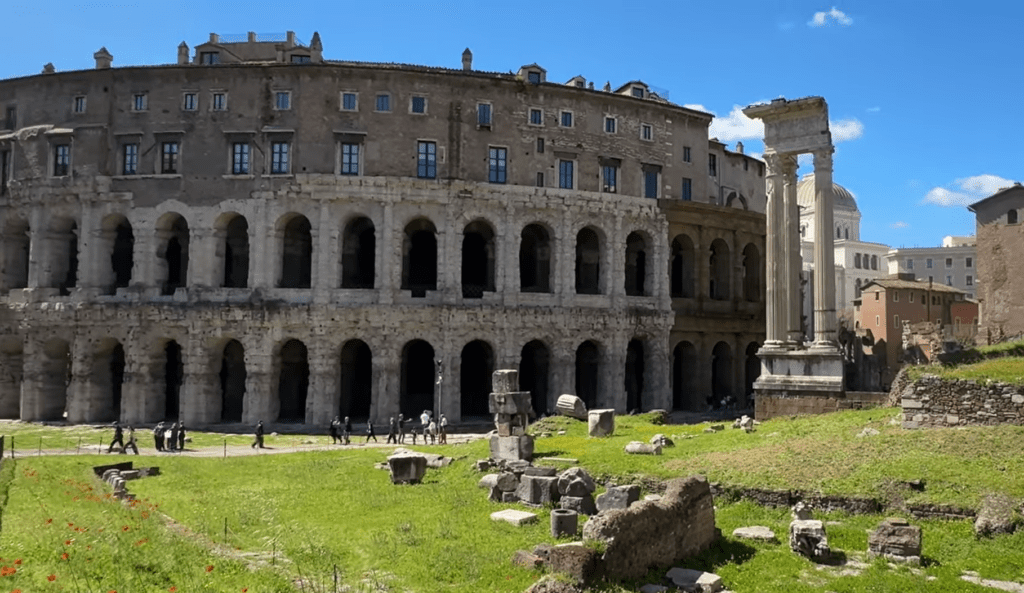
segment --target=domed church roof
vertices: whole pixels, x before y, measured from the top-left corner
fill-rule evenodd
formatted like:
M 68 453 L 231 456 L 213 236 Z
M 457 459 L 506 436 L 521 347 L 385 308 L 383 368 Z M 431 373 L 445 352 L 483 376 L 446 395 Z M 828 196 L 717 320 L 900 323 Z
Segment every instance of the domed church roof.
M 797 184 L 797 199 L 799 205 L 809 210 L 813 210 L 815 198 L 815 178 L 813 172 L 804 176 Z M 833 210 L 859 211 L 854 196 L 850 191 L 836 183 L 833 183 L 833 195 L 834 199 L 833 206 Z

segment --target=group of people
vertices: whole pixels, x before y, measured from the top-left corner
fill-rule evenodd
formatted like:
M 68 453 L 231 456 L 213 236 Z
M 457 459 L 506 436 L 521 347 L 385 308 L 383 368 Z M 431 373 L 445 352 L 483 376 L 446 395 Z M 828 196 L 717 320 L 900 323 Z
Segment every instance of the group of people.
M 134 428 L 130 425 L 128 427 L 128 439 L 127 444 L 124 440 L 124 430 L 120 423 L 115 421 L 114 424 L 114 437 L 108 448 L 107 454 L 113 453 L 115 445 L 119 445 L 119 454 L 127 454 L 128 450 L 132 449 L 135 455 L 139 455 L 139 451 L 136 440 Z
M 343 424 L 340 420 L 340 416 L 336 416 L 329 426 L 329 433 L 332 439 L 332 444 L 341 444 L 346 445 L 350 444 L 350 440 L 352 429 L 350 418 L 346 416 Z
M 164 422 L 159 422 L 154 428 L 153 432 L 155 447 L 157 451 L 183 451 L 186 437 L 186 431 L 183 422 L 173 422 L 167 427 Z
M 412 444 L 417 445 L 417 435 L 422 434 L 424 444 L 447 444 L 447 437 L 448 421 L 444 414 L 441 414 L 438 421 L 434 420 L 430 411 L 424 410 L 420 417 L 421 424 L 419 432 L 411 429 L 408 433 L 412 438 Z M 389 417 L 389 430 L 386 444 L 404 444 L 406 440 L 406 419 L 402 413 L 396 417 Z M 377 443 L 372 420 L 368 420 L 366 442 L 372 438 Z

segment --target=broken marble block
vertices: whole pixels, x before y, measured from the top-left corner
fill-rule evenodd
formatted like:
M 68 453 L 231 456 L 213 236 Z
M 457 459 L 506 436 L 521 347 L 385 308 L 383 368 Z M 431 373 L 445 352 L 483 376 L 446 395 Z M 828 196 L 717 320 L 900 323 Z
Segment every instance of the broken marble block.
M 606 492 L 598 496 L 595 501 L 598 512 L 615 509 L 626 509 L 633 503 L 639 501 L 640 495 L 640 488 L 636 485 L 626 485 L 622 486 L 612 486 L 607 489 Z
M 614 435 L 615 425 L 615 413 L 613 409 L 602 409 L 598 410 L 590 410 L 588 414 L 588 435 L 591 437 L 605 437 Z
M 585 493 L 593 493 L 596 489 L 596 485 L 592 477 L 583 468 L 577 467 L 572 467 L 565 470 L 558 475 L 557 489 L 560 495 L 580 496 Z
M 405 483 L 415 484 L 420 482 L 425 474 L 427 466 L 427 460 L 424 456 L 416 454 L 398 454 L 388 457 L 388 464 L 390 471 L 391 479 L 394 484 Z
M 513 509 L 506 509 L 504 510 L 495 512 L 490 515 L 491 519 L 495 521 L 504 521 L 516 526 L 519 526 L 535 522 L 537 521 L 537 514 Z
M 519 500 L 526 504 L 539 506 L 548 503 L 552 503 L 557 501 L 559 497 L 557 486 L 557 478 L 553 476 L 537 476 L 525 474 L 521 477 L 519 481 L 518 487 L 515 492 Z
M 579 514 L 590 516 L 598 514 L 594 498 L 590 493 L 583 496 L 561 496 L 559 503 L 560 508 L 575 511 Z
M 532 459 L 534 450 L 534 441 L 533 437 L 529 435 L 507 436 L 499 436 L 495 435 L 490 437 L 490 454 L 492 459 L 501 460 L 523 460 L 528 461 Z
M 872 556 L 883 556 L 890 559 L 915 564 L 920 564 L 921 558 L 922 532 L 920 527 L 911 525 L 905 520 L 901 518 L 889 518 L 884 521 L 868 536 L 868 553 Z
M 587 420 L 587 410 L 583 401 L 577 396 L 569 394 L 563 394 L 558 397 L 555 410 L 558 414 L 575 418 L 582 420 Z
M 661 455 L 661 445 L 654 445 L 637 441 L 632 441 L 626 445 L 624 451 L 629 454 Z
M 666 578 L 682 590 L 691 593 L 716 593 L 723 590 L 722 579 L 718 575 L 698 570 L 679 568 L 673 568 L 666 573 Z
M 763 526 L 740 527 L 733 531 L 733 537 L 740 539 L 744 539 L 758 541 L 772 542 L 776 541 L 776 534 L 770 528 Z
M 823 523 L 819 520 L 802 520 L 798 519 L 791 522 L 789 533 L 789 542 L 792 550 L 812 560 L 826 560 L 831 554 Z

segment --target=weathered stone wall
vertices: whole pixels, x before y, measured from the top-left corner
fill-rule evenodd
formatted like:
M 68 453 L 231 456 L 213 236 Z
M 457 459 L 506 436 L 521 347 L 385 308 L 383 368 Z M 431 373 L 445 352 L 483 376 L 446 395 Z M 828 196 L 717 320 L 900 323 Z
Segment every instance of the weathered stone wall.
M 1007 424 L 1024 425 L 1024 386 L 993 382 L 984 384 L 973 380 L 944 379 L 933 375 L 925 375 L 906 387 L 902 394 L 903 428 L 911 428 Z
M 989 343 L 1013 336 L 1024 334 L 1024 316 L 1020 313 L 1024 307 L 1024 274 L 1020 274 L 1018 257 L 1024 250 L 1024 190 L 1019 183 L 973 206 L 976 213 L 977 255 L 977 270 L 981 281 L 979 289 L 980 312 L 979 343 Z
M 758 396 L 755 401 L 755 417 L 759 419 L 766 419 L 778 416 L 785 416 L 827 413 L 853 409 L 861 409 L 879 406 L 884 404 L 888 394 L 881 392 L 845 392 L 845 397 L 805 394 L 794 394 L 790 396 Z

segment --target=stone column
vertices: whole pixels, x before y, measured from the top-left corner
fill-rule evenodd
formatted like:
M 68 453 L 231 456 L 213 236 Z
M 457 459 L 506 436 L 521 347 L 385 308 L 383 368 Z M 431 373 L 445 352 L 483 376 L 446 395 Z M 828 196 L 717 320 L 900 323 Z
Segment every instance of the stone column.
M 20 412 L 22 365 L 23 355 L 19 352 L 15 354 L 0 354 L 0 418 L 11 419 L 18 419 Z
M 274 274 L 278 268 L 274 265 L 276 254 L 273 238 L 276 233 L 273 222 L 268 220 L 270 216 L 265 196 L 261 196 L 248 231 L 251 257 L 250 262 L 250 285 L 254 288 L 261 289 L 272 288 L 276 286 L 277 278 Z
M 103 420 L 107 420 L 105 412 L 110 410 L 109 399 L 111 395 L 102 393 L 95 382 L 93 363 L 93 353 L 90 348 L 90 341 L 84 337 L 78 337 L 72 346 L 71 353 L 71 378 L 67 388 L 67 421 L 73 423 L 80 423 Z
M 669 340 L 668 331 L 661 332 L 651 339 L 645 341 L 646 364 L 645 373 L 645 384 L 642 395 L 642 411 L 657 409 L 672 410 L 671 365 L 671 355 L 669 351 Z
M 204 338 L 192 337 L 186 345 L 183 358 L 184 374 L 179 401 L 179 419 L 188 426 L 204 425 L 219 422 L 219 375 L 213 371 L 212 356 Z
M 781 349 L 786 338 L 785 329 L 785 260 L 782 254 L 784 245 L 782 229 L 785 223 L 783 155 L 771 152 L 764 155 L 767 167 L 766 176 L 767 203 L 766 208 L 766 245 L 765 249 L 766 291 L 766 338 L 764 346 L 767 349 Z
M 203 227 L 190 230 L 189 252 L 188 280 L 186 286 L 212 288 L 220 286 L 221 282 L 216 276 L 214 263 L 217 256 L 217 236 L 213 229 Z
M 90 200 L 82 200 L 81 221 L 79 232 L 79 256 L 78 287 L 88 289 L 99 289 L 113 283 L 113 273 L 109 255 L 106 251 L 106 237 L 94 207 L 94 202 Z
M 315 426 L 328 426 L 332 420 L 339 412 L 340 403 L 339 396 L 339 382 L 340 364 L 339 359 L 330 342 L 326 337 L 315 340 L 311 340 L 308 351 L 308 360 L 310 372 L 309 389 L 307 404 L 306 423 Z
M 620 337 L 604 342 L 601 353 L 598 381 L 597 408 L 614 408 L 617 413 L 628 413 L 625 386 L 625 371 L 626 353 L 629 336 L 624 335 Z
M 550 381 L 549 408 L 553 410 L 558 397 L 563 394 L 576 394 L 575 385 L 575 350 L 570 344 L 551 344 L 549 370 L 551 376 Z
M 29 337 L 25 339 L 20 399 L 20 419 L 24 421 L 34 421 L 58 417 L 63 413 L 66 394 L 63 381 L 59 381 L 59 394 L 55 388 L 58 382 L 52 379 L 52 368 L 48 368 L 44 340 L 36 338 Z
M 141 340 L 134 340 L 125 345 L 126 355 L 126 363 L 122 393 L 122 419 L 128 423 L 148 423 L 163 420 L 165 405 L 165 380 L 164 376 L 166 360 L 158 354 L 163 351 L 151 349 Z
M 814 290 L 814 348 L 834 350 L 836 342 L 836 314 L 833 224 L 833 202 L 832 159 L 833 147 L 814 152 L 815 188 L 815 223 L 817 230 L 815 235 L 814 252 L 816 275 Z
M 272 344 L 247 340 L 245 344 L 244 356 L 246 371 L 246 390 L 243 405 L 243 422 L 254 425 L 261 420 L 268 424 L 276 421 L 279 410 L 279 403 L 277 399 L 277 386 L 274 382 Z
M 375 387 L 372 396 L 370 418 L 377 424 L 376 429 L 380 432 L 382 425 L 386 437 L 386 421 L 389 416 L 397 416 L 400 408 L 401 370 L 400 350 L 383 346 L 373 351 L 372 366 L 372 380 Z
M 384 204 L 383 213 L 383 221 L 380 227 L 379 234 L 380 238 L 375 246 L 375 280 L 378 290 L 380 304 L 384 305 L 392 303 L 401 285 L 401 259 L 395 264 L 395 254 L 401 252 L 401 245 L 402 237 L 401 232 L 396 233 L 394 227 L 394 208 L 391 202 Z
M 799 211 L 797 200 L 797 156 L 792 154 L 786 154 L 782 158 L 784 196 L 784 216 L 782 234 L 784 257 L 783 265 L 784 269 L 783 280 L 775 296 L 782 301 L 785 308 L 783 315 L 785 333 L 783 337 L 787 347 L 796 349 L 803 347 L 803 338 L 801 330 L 801 317 L 799 293 L 802 259 L 800 254 Z
M 137 222 L 132 225 L 134 237 L 132 275 L 130 285 L 135 286 L 142 286 L 150 288 L 158 288 L 155 277 L 156 249 L 157 239 L 155 233 L 148 227 Z

